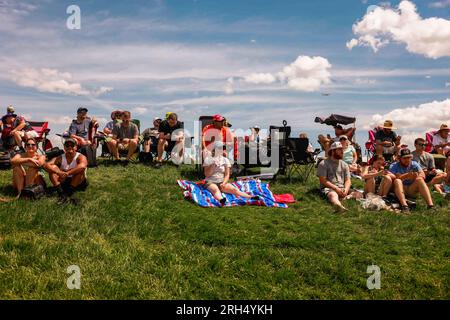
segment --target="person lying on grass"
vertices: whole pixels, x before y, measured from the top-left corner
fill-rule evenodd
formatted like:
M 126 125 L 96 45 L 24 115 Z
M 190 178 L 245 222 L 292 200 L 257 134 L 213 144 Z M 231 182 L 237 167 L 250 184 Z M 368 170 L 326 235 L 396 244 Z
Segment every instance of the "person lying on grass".
M 372 159 L 372 164 L 367 166 L 363 166 L 361 176 L 365 182 L 364 192 L 366 195 L 370 193 L 376 194 L 378 189 L 378 193 L 381 197 L 384 194 L 385 197 L 389 190 L 386 186 L 388 180 L 392 182 L 392 179 L 395 179 L 395 175 L 392 174 L 384 168 L 386 163 L 384 158 L 382 155 L 376 154 Z M 389 184 L 390 189 L 391 184 Z
M 429 210 L 434 208 L 434 206 L 430 191 L 425 181 L 425 174 L 424 172 L 418 163 L 412 160 L 413 156 L 411 152 L 408 148 L 405 148 L 400 150 L 398 162 L 392 163 L 388 171 L 395 175 L 395 179 L 392 181 L 391 186 L 401 205 L 402 212 L 409 213 L 410 209 L 406 200 L 406 196 L 415 197 L 420 193 L 427 204 Z
M 37 153 L 37 142 L 32 138 L 30 138 L 25 141 L 25 153 L 16 154 L 11 160 L 12 169 L 13 173 L 12 180 L 13 178 L 13 187 L 17 192 L 18 196 L 24 188 L 28 186 L 35 185 L 39 184 L 45 186 L 45 182 L 43 178 L 42 174 L 40 170 L 45 164 L 45 156 Z
M 69 137 L 64 143 L 64 154 L 49 161 L 45 167 L 46 170 L 49 174 L 50 180 L 57 191 L 59 196 L 59 202 L 62 203 L 70 202 L 74 204 L 78 204 L 78 199 L 73 196 L 74 192 L 79 190 L 83 191 L 88 187 L 87 174 L 87 158 L 82 154 L 77 152 L 77 141 Z
M 205 158 L 203 163 L 205 178 L 205 188 L 210 191 L 216 200 L 218 200 L 222 206 L 226 204 L 226 199 L 221 193 L 228 193 L 236 196 L 256 200 L 260 200 L 259 196 L 252 196 L 239 190 L 228 182 L 230 177 L 231 162 L 226 156 L 226 146 L 220 141 L 216 141 L 210 155 Z
M 358 198 L 363 195 L 357 191 L 350 192 L 351 184 L 349 165 L 343 161 L 343 145 L 339 142 L 334 142 L 330 147 L 328 151 L 328 158 L 318 164 L 317 175 L 319 178 L 321 192 L 335 208 L 337 212 L 348 211 L 342 204 L 340 200 L 352 198 Z

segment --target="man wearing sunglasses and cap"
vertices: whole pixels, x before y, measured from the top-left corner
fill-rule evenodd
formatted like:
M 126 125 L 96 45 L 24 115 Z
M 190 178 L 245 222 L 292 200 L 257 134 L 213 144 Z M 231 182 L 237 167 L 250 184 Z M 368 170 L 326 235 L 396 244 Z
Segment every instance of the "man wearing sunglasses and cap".
M 88 187 L 87 174 L 87 168 L 88 162 L 86 157 L 77 151 L 77 143 L 75 139 L 70 138 L 65 140 L 64 145 L 64 154 L 53 159 L 48 162 L 45 168 L 49 175 L 50 180 L 57 191 L 60 198 L 60 202 L 64 203 L 68 201 L 77 204 L 79 200 L 71 196 L 76 191 L 83 191 Z
M 70 138 L 74 139 L 77 143 L 77 145 L 81 147 L 90 145 L 92 143 L 89 139 L 95 126 L 99 126 L 98 125 L 97 121 L 93 118 L 88 117 L 87 112 L 88 114 L 88 109 L 84 107 L 80 107 L 77 111 L 76 119 L 73 120 L 70 126 L 68 131 Z
M 391 165 L 388 171 L 396 176 L 392 183 L 392 187 L 401 205 L 402 212 L 409 213 L 410 209 L 407 203 L 406 196 L 415 197 L 420 194 L 426 202 L 428 209 L 433 209 L 434 207 L 430 191 L 425 181 L 425 174 L 420 165 L 420 164 L 413 160 L 413 155 L 408 148 L 400 149 L 399 156 L 399 160 Z

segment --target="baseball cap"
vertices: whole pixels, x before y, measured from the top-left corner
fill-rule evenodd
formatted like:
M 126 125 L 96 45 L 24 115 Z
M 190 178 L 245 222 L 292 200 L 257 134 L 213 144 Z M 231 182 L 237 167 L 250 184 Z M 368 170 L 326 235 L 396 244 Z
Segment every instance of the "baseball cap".
M 160 117 L 155 117 L 153 120 L 153 121 L 162 120 Z
M 217 114 L 213 116 L 213 121 L 224 121 L 225 119 L 222 115 L 218 114 Z
M 400 158 L 411 158 L 414 156 L 411 153 L 410 149 L 406 148 L 402 149 L 401 149 L 399 154 L 400 156 Z
M 259 125 L 257 125 L 253 126 L 254 129 L 258 129 L 259 131 L 260 127 Z
M 64 142 L 64 146 L 68 143 L 70 142 L 74 144 L 75 147 L 77 144 L 76 140 L 72 138 L 67 138 Z
M 88 109 L 84 107 L 81 107 L 77 109 L 77 113 L 86 112 L 88 112 Z
M 2 122 L 5 122 L 8 117 L 17 117 L 17 114 L 9 112 L 7 114 L 2 117 Z
M 339 142 L 336 142 L 332 143 L 329 149 L 329 151 L 341 148 L 343 148 L 342 144 Z

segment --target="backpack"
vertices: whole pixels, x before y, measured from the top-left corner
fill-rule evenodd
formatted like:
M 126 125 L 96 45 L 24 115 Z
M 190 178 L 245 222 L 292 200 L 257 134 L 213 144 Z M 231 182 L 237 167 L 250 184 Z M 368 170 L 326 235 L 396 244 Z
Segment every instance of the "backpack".
M 88 145 L 81 147 L 79 150 L 79 152 L 85 156 L 86 156 L 88 163 L 88 167 L 97 167 L 97 163 L 96 154 L 97 150 L 94 146 L 90 145 Z
M 21 197 L 26 198 L 32 200 L 37 200 L 45 196 L 45 189 L 43 185 L 32 185 L 24 188 L 21 192 Z
M 54 147 L 49 150 L 45 151 L 45 153 L 47 160 L 48 161 L 61 155 L 64 154 L 64 150 L 61 149 L 57 147 Z
M 10 152 L 6 151 L 2 151 L 1 153 L 0 151 L 0 170 L 6 170 L 11 168 L 11 156 Z
M 145 153 L 147 152 L 140 152 L 139 155 L 139 161 L 142 163 L 151 163 L 153 160 L 153 156 L 151 152 Z

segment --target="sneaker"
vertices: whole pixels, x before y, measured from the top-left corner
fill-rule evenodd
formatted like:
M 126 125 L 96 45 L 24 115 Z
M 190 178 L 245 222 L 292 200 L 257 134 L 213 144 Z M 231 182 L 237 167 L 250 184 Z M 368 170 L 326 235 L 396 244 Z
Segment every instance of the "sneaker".
M 257 196 L 253 196 L 249 199 L 252 200 L 256 201 L 261 199 L 260 196 L 256 195 Z
M 57 203 L 60 204 L 65 204 L 69 202 L 69 198 L 65 195 L 62 195 L 58 197 L 58 199 Z
M 226 198 L 222 198 L 219 202 L 220 202 L 221 206 L 225 206 L 225 205 L 227 201 L 227 199 Z
M 130 162 L 131 161 L 127 159 L 127 160 L 122 161 L 122 165 L 124 166 L 128 166 Z
M 155 163 L 155 168 L 159 169 L 160 167 L 161 169 L 162 164 L 163 166 L 162 162 L 158 161 Z
M 410 214 L 408 213 L 410 213 L 410 209 L 409 206 L 405 205 L 407 206 L 402 206 L 401 208 L 401 212 L 404 213 Z
M 427 210 L 430 211 L 436 211 L 436 209 L 434 205 L 427 205 Z

